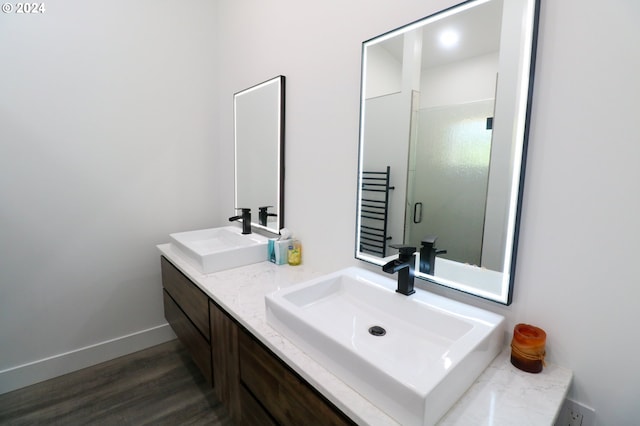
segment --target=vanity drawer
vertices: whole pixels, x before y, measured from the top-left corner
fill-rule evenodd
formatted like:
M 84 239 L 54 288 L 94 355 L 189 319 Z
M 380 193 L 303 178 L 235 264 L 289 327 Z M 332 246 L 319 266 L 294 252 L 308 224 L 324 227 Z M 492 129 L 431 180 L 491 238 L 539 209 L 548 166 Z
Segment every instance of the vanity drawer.
M 239 354 L 240 378 L 241 382 L 253 395 L 279 424 L 286 425 L 316 424 L 320 423 L 324 425 L 342 425 L 353 424 L 350 420 L 328 402 L 307 383 L 285 365 L 269 351 L 245 332 L 241 331 L 238 336 L 239 342 Z
M 206 340 L 210 341 L 208 296 L 179 271 L 179 270 L 163 257 L 161 257 L 162 282 L 165 289 L 198 329 Z
M 180 340 L 187 348 L 194 362 L 205 377 L 208 383 L 212 384 L 211 350 L 209 344 L 189 319 L 169 295 L 167 291 L 163 291 L 165 317 Z
M 276 422 L 255 399 L 244 386 L 239 386 L 239 391 L 240 405 L 242 408 L 241 416 L 238 422 L 239 426 L 253 426 L 257 425 L 264 426 L 279 426 Z

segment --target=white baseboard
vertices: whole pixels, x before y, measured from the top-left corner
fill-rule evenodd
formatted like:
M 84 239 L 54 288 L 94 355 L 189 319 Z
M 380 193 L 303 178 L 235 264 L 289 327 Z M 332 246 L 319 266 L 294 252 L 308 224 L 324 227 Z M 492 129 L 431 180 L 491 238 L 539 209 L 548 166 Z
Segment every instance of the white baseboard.
M 176 338 L 170 326 L 166 323 L 161 325 L 78 349 L 0 371 L 0 394 L 8 392 L 84 368 L 163 343 Z

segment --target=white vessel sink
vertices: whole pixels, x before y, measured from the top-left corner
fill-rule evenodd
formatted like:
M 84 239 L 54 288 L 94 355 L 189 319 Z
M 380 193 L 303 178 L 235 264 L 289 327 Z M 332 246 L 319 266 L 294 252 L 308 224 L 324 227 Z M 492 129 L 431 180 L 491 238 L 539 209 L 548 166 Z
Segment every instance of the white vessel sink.
M 170 242 L 173 248 L 179 252 L 186 260 L 201 272 L 205 274 L 261 262 L 267 260 L 267 244 L 268 238 L 254 233 L 243 235 L 240 228 L 231 226 L 216 228 L 169 234 Z
M 459 398 L 502 349 L 504 320 L 502 316 L 417 289 L 415 295 L 405 296 L 395 292 L 396 280 L 356 267 L 346 269 L 281 290 L 266 296 L 267 322 L 326 368 L 403 425 L 430 425 L 435 423 Z M 387 331 L 383 336 L 372 335 L 368 330 L 376 325 Z

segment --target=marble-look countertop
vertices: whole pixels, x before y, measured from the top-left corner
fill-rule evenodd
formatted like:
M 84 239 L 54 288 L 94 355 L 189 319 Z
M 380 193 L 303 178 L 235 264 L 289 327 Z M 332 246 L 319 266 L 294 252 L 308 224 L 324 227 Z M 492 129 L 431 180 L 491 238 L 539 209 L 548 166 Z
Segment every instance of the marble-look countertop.
M 377 426 L 398 425 L 398 423 L 323 367 L 283 336 L 267 324 L 264 298 L 265 294 L 317 277 L 318 273 L 309 270 L 303 265 L 298 266 L 280 265 L 264 262 L 243 267 L 209 274 L 202 274 L 182 259 L 178 253 L 173 251 L 170 244 L 158 245 L 159 251 L 195 283 L 210 297 L 328 399 L 358 424 Z M 572 372 L 568 369 L 548 364 L 540 374 L 532 374 L 521 371 L 512 366 L 509 360 L 510 349 L 506 348 L 493 361 L 468 390 L 440 421 L 438 425 L 485 425 L 489 426 L 510 425 L 553 425 L 572 379 Z

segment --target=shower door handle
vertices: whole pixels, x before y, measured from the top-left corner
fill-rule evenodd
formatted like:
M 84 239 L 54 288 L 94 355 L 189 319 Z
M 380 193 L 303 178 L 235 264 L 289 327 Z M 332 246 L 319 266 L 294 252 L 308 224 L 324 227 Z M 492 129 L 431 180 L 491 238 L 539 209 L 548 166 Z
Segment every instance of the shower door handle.
M 413 221 L 416 224 L 420 223 L 422 220 L 423 206 L 423 202 L 419 202 L 414 204 Z

